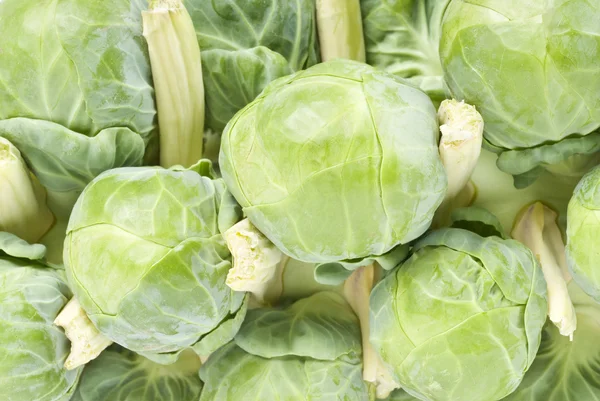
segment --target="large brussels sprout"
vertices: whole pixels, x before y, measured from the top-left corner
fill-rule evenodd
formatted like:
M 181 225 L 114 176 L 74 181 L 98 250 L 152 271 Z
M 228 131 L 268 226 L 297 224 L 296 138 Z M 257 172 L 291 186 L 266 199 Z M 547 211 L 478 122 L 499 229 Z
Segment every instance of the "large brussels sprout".
M 431 101 L 423 92 L 388 74 L 361 63 L 341 59 L 320 64 L 274 82 L 254 101 L 236 115 L 224 131 L 220 159 L 223 178 L 253 224 L 284 252 L 295 259 L 310 262 L 330 262 L 384 254 L 399 244 L 414 240 L 427 229 L 446 191 L 447 179 L 437 150 L 438 126 L 436 111 Z
M 182 353 L 175 363 L 168 365 L 158 364 L 130 351 L 117 346 L 113 346 L 102 353 L 98 358 L 87 365 L 84 370 L 78 387 L 71 401 L 150 401 L 154 400 L 167 401 L 198 401 L 202 385 L 198 373 L 200 366 L 200 360 L 196 354 L 189 350 Z
M 599 219 L 600 213 L 600 167 L 596 167 L 583 177 L 575 189 L 568 206 L 567 221 L 567 241 L 566 252 L 569 268 L 575 280 L 583 289 L 589 295 L 600 302 L 600 269 L 597 264 L 600 259 L 600 251 L 596 245 L 600 231 Z
M 0 345 L 0 395 L 3 401 L 67 401 L 72 397 L 82 369 L 66 370 L 63 366 L 69 352 L 70 343 L 64 333 L 52 323 L 71 296 L 63 270 L 47 266 L 42 260 L 46 249 L 41 244 L 31 245 L 6 232 L 0 232 Z
M 280 0 L 263 1 L 233 0 L 187 0 L 185 4 L 193 20 L 202 54 L 202 65 L 206 97 L 206 128 L 221 132 L 235 113 L 253 100 L 273 80 L 312 65 L 318 61 L 315 9 L 315 0 L 300 0 L 296 1 Z
M 246 401 L 250 394 L 252 398 L 263 401 L 298 400 L 329 401 L 367 401 L 371 400 L 369 388 L 362 378 L 360 329 L 358 319 L 340 295 L 330 292 L 321 292 L 301 300 L 286 308 L 249 310 L 246 320 L 233 341 L 215 352 L 201 368 L 200 376 L 205 384 L 200 401 Z
M 155 168 L 122 168 L 105 172 L 90 183 L 76 203 L 68 227 L 64 257 L 69 281 L 77 298 L 93 323 L 103 335 L 124 347 L 151 357 L 158 354 L 175 353 L 192 346 L 202 355 L 207 355 L 217 347 L 229 341 L 238 328 L 245 313 L 244 293 L 232 291 L 224 282 L 231 265 L 231 256 L 221 233 L 239 220 L 239 208 L 221 180 L 200 175 L 209 173 L 207 164 L 200 163 L 188 170 Z
M 446 90 L 443 81 L 443 73 L 438 51 L 444 13 L 450 0 L 361 0 L 361 6 L 364 29 L 367 63 L 404 78 L 409 79 L 432 97 L 436 101 L 442 101 L 446 96 Z
M 595 400 L 600 399 L 600 344 L 597 340 L 600 333 L 600 305 L 582 291 L 572 280 L 569 284 L 569 292 L 574 304 L 577 315 L 578 326 L 572 341 L 560 334 L 556 328 L 548 322 L 544 328 L 540 347 L 537 356 L 518 389 L 503 400 L 508 401 L 572 401 Z
M 146 154 L 146 161 L 154 160 L 157 153 L 156 107 L 147 46 L 142 34 L 142 10 L 146 8 L 146 0 L 111 0 L 99 1 L 77 0 L 5 0 L 0 2 L 0 37 L 5 38 L 0 55 L 0 136 L 10 140 L 19 150 L 33 173 L 48 193 L 47 202 L 57 219 L 57 225 L 42 242 L 49 247 L 49 259 L 60 263 L 66 223 L 73 205 L 86 184 L 101 172 L 114 167 L 141 165 Z
M 440 52 L 446 82 L 455 98 L 462 99 L 476 106 L 482 114 L 486 123 L 485 136 L 487 146 L 499 153 L 498 167 L 516 177 L 515 185 L 527 186 L 546 168 L 564 174 L 582 174 L 590 157 L 583 156 L 600 150 L 600 76 L 600 0 L 514 1 L 490 0 L 453 0 L 448 7 L 444 18 Z
M 391 369 L 404 390 L 420 399 L 436 401 L 447 400 L 476 401 L 501 399 L 516 389 L 533 360 L 540 344 L 540 334 L 546 318 L 547 308 L 545 280 L 534 256 L 523 244 L 493 236 L 485 238 L 465 229 L 447 228 L 432 232 L 415 244 L 413 255 L 394 272 L 377 285 L 371 295 L 370 341 L 383 360 Z

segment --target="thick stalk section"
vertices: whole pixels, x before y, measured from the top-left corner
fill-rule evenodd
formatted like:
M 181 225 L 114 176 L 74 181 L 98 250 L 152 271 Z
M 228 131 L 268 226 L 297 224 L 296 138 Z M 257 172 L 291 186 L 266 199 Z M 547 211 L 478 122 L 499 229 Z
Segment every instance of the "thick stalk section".
M 191 17 L 180 0 L 155 0 L 150 2 L 149 10 L 143 12 L 143 33 L 148 45 L 157 104 L 160 135 L 160 165 L 166 168 L 176 165 L 188 167 L 195 163 L 202 157 L 205 110 L 203 81 L 200 50 Z
M 75 298 L 72 298 L 63 309 L 54 321 L 54 324 L 63 328 L 67 337 L 71 342 L 71 351 L 64 365 L 66 369 L 71 370 L 84 365 L 99 356 L 102 351 L 112 344 L 112 341 L 101 334 L 89 319 L 86 313 Z
M 359 319 L 361 328 L 363 359 L 363 379 L 375 387 L 377 398 L 384 399 L 388 397 L 393 390 L 401 386 L 394 381 L 391 373 L 386 367 L 380 357 L 376 352 L 370 342 L 370 295 L 373 288 L 379 279 L 376 268 L 374 264 L 361 267 L 354 271 L 344 284 L 344 295 L 347 301 L 352 308 Z
M 322 62 L 338 58 L 343 58 L 362 62 L 366 62 L 366 56 L 361 13 L 359 0 L 316 0 L 317 14 L 317 24 L 321 53 Z
M 549 319 L 556 325 L 561 335 L 568 336 L 572 341 L 577 325 L 577 319 L 574 307 L 568 291 L 567 285 L 572 279 L 567 267 L 565 248 L 560 231 L 556 222 L 557 214 L 541 203 L 537 202 L 530 206 L 517 218 L 515 226 L 511 234 L 516 239 L 531 249 L 540 263 L 547 284 L 548 294 L 548 311 Z
M 13 234 L 30 243 L 36 243 L 51 227 L 55 220 L 52 213 L 46 204 L 46 191 L 28 169 L 18 149 L 7 139 L 0 137 L 0 231 L 5 231 Z

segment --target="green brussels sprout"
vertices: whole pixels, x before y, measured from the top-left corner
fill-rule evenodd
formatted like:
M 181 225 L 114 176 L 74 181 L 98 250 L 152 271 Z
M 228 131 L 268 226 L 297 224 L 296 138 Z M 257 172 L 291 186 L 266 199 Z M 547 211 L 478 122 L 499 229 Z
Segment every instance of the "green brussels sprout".
M 42 260 L 45 254 L 45 247 L 39 244 L 31 245 L 11 234 L 0 231 L 0 282 L 2 286 L 0 293 L 0 343 L 2 349 L 0 353 L 0 395 L 3 400 L 12 401 L 67 401 L 72 397 L 82 369 L 66 370 L 63 365 L 69 353 L 70 344 L 64 333 L 52 323 L 72 295 L 67 285 L 64 270 L 48 266 Z
M 546 285 L 540 268 L 532 252 L 519 242 L 494 236 L 484 238 L 470 231 L 457 228 L 446 228 L 433 232 L 416 243 L 413 255 L 396 270 L 377 285 L 371 295 L 370 340 L 376 351 L 391 370 L 404 390 L 419 399 L 437 401 L 449 400 L 474 401 L 490 401 L 502 399 L 516 389 L 533 360 L 540 344 L 540 335 L 547 315 Z
M 453 97 L 475 105 L 485 120 L 485 140 L 488 147 L 499 153 L 498 166 L 515 177 L 515 185 L 522 188 L 533 182 L 546 168 L 564 175 L 585 173 L 590 161 L 596 161 L 597 157 L 592 155 L 600 150 L 600 48 L 600 0 L 514 1 L 490 0 L 453 0 L 449 5 L 444 16 L 440 52 L 446 82 Z
M 88 185 L 76 203 L 68 226 L 64 257 L 69 282 L 78 301 L 100 333 L 122 346 L 157 360 L 170 361 L 183 349 L 193 346 L 200 355 L 207 355 L 232 338 L 245 314 L 245 293 L 231 290 L 225 283 L 231 264 L 231 255 L 221 234 L 240 219 L 239 208 L 221 180 L 208 178 L 210 165 L 200 163 L 188 169 L 164 169 L 159 167 L 114 169 L 103 173 Z
M 198 401 L 202 387 L 198 372 L 201 364 L 198 356 L 190 350 L 183 352 L 175 363 L 168 365 L 158 364 L 130 351 L 117 346 L 113 346 L 102 353 L 98 358 L 86 365 L 81 378 L 80 383 L 71 401 L 150 401 L 154 400 L 167 401 Z
M 600 212 L 600 167 L 596 167 L 583 177 L 575 189 L 568 205 L 566 239 L 567 237 L 566 253 L 569 269 L 578 285 L 588 294 L 600 303 L 600 270 L 597 265 L 600 258 L 600 251 L 596 245 L 600 228 L 599 220 Z
M 264 401 L 295 400 L 336 401 L 368 401 L 372 399 L 369 387 L 362 379 L 361 348 L 359 321 L 341 295 L 331 292 L 320 292 L 284 308 L 267 308 L 250 310 L 244 323 L 233 341 L 210 356 L 200 370 L 200 377 L 205 384 L 199 401 L 247 401 L 250 393 L 253 399 Z
M 361 63 L 340 59 L 323 63 L 274 82 L 254 101 L 241 111 L 231 120 L 223 134 L 223 141 L 219 160 L 224 180 L 253 225 L 288 256 L 302 261 L 325 263 L 384 254 L 400 244 L 408 242 L 420 236 L 430 225 L 435 211 L 442 201 L 446 192 L 447 178 L 436 147 L 439 133 L 436 111 L 431 101 L 423 92 L 388 74 Z

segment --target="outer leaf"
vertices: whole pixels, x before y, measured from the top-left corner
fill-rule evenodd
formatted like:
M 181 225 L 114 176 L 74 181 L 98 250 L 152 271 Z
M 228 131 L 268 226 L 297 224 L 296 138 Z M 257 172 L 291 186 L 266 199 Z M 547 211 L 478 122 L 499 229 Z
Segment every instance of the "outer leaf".
M 588 296 L 572 281 L 569 286 L 569 292 L 574 303 L 577 315 L 578 326 L 572 341 L 561 335 L 556 327 L 549 322 L 545 326 L 542 336 L 541 345 L 535 360 L 518 389 L 504 400 L 509 401 L 569 401 L 596 400 L 600 399 L 600 348 L 597 339 L 600 334 L 600 306 Z
M 266 358 L 272 358 L 292 355 L 330 361 L 346 356 L 354 360 L 361 351 L 359 321 L 341 295 L 331 292 L 320 292 L 310 297 L 299 301 L 285 309 L 255 309 L 248 311 L 246 320 L 236 337 L 236 344 L 247 352 Z
M 11 233 L 4 232 L 0 232 L 0 257 L 5 255 L 32 260 L 38 260 L 43 259 L 46 253 L 46 248 L 40 244 L 30 244 Z
M 197 373 L 200 367 L 200 359 L 189 351 L 184 352 L 174 364 L 167 366 L 154 363 L 132 352 L 117 346 L 105 351 L 96 359 L 86 366 L 77 390 L 72 401 L 129 401 L 140 400 L 183 401 L 197 401 L 200 395 L 202 384 Z

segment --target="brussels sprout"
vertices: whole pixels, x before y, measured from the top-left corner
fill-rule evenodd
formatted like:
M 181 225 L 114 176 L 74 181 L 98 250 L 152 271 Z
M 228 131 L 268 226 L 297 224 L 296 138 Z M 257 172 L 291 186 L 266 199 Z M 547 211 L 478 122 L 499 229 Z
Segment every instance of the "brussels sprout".
M 577 315 L 578 328 L 572 341 L 561 335 L 555 326 L 549 323 L 545 327 L 542 333 L 541 343 L 537 356 L 518 389 L 502 401 L 572 401 L 595 400 L 600 398 L 600 344 L 597 340 L 600 333 L 600 305 L 582 291 L 575 282 L 571 281 L 568 287 L 570 296 L 573 301 Z
M 438 128 L 436 112 L 431 101 L 425 94 L 388 74 L 361 63 L 341 59 L 320 64 L 274 82 L 255 100 L 234 117 L 223 134 L 220 162 L 224 180 L 254 226 L 288 256 L 306 262 L 332 262 L 384 254 L 399 244 L 408 242 L 418 237 L 429 227 L 435 211 L 446 194 L 447 179 L 437 150 Z
M 202 65 L 206 99 L 206 127 L 220 133 L 234 114 L 252 101 L 273 80 L 312 65 L 318 61 L 318 56 L 314 0 L 298 0 L 291 2 L 287 0 L 254 1 L 240 0 L 189 0 L 184 3 L 193 21 L 202 54 Z
M 530 184 L 546 168 L 562 174 L 583 174 L 591 159 L 596 160 L 591 154 L 600 151 L 600 73 L 600 1 L 574 0 L 543 1 L 453 0 L 448 7 L 444 16 L 440 53 L 446 82 L 453 97 L 464 100 L 476 106 L 486 122 L 485 139 L 488 147 L 499 153 L 498 167 L 515 176 L 515 185 L 522 187 Z
M 158 364 L 130 351 L 117 346 L 113 346 L 102 353 L 102 355 L 85 367 L 78 387 L 71 401 L 149 401 L 153 400 L 168 401 L 198 401 L 202 385 L 198 373 L 200 366 L 200 361 L 197 355 L 189 350 L 183 352 L 175 363 L 168 365 Z
M 447 228 L 433 232 L 416 243 L 413 255 L 396 270 L 377 285 L 371 295 L 371 319 L 370 341 L 383 360 L 393 371 L 404 390 L 420 399 L 436 401 L 447 400 L 499 400 L 515 390 L 533 361 L 538 348 L 547 310 L 545 282 L 534 255 L 523 245 L 513 240 L 506 240 L 493 236 L 485 238 L 464 229 Z
M 600 250 L 595 245 L 598 240 L 600 208 L 600 167 L 596 167 L 583 177 L 575 189 L 568 205 L 567 222 L 567 244 L 566 248 L 567 262 L 574 279 L 584 291 L 600 303 L 600 271 L 598 264 Z
M 443 72 L 438 51 L 443 16 L 450 0 L 361 0 L 361 5 L 365 36 L 367 63 L 403 78 L 407 78 L 422 89 L 437 103 L 446 98 L 446 89 L 443 80 Z
M 200 370 L 200 376 L 205 384 L 200 401 L 245 401 L 250 397 L 263 401 L 290 400 L 339 401 L 367 401 L 371 400 L 369 387 L 362 381 L 360 357 L 361 351 L 360 334 L 358 320 L 340 295 L 330 292 L 321 292 L 301 300 L 286 308 L 274 309 L 255 309 L 249 311 L 245 322 L 233 341 L 212 354 Z
M 122 346 L 157 360 L 170 361 L 183 349 L 193 346 L 202 355 L 208 354 L 221 345 L 229 341 L 238 329 L 245 312 L 244 293 L 232 291 L 225 283 L 231 264 L 231 256 L 221 234 L 239 219 L 239 208 L 220 179 L 214 180 L 204 175 L 210 174 L 209 165 L 201 163 L 187 170 L 155 168 L 120 168 L 103 173 L 86 188 L 76 204 L 68 226 L 64 257 L 69 281 L 77 298 L 92 322 L 102 334 Z
M 69 400 L 79 379 L 81 369 L 67 370 L 62 366 L 69 352 L 69 341 L 62 331 L 53 325 L 53 321 L 71 296 L 63 270 L 47 266 L 42 260 L 46 249 L 40 244 L 31 245 L 6 232 L 0 232 L 0 282 L 2 286 L 0 293 L 0 341 L 2 350 L 0 354 L 0 393 L 4 401 L 65 401 Z

